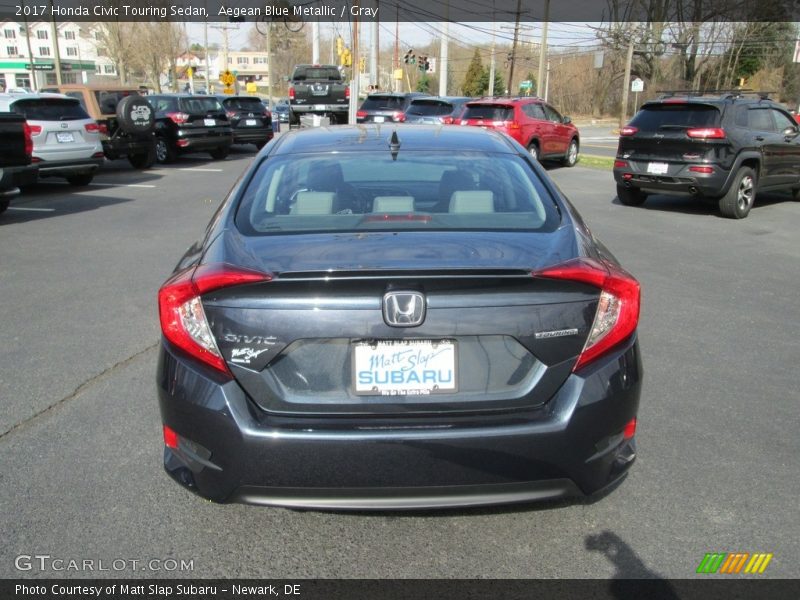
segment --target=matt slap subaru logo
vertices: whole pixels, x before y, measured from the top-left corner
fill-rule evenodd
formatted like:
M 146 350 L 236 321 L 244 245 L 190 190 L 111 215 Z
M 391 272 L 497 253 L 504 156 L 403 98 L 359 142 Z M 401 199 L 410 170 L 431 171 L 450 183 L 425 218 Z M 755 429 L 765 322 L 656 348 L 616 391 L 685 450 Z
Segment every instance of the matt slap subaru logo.
M 426 312 L 425 299 L 423 293 L 406 291 L 402 292 L 387 292 L 383 298 L 383 316 L 385 321 L 389 326 L 398 327 L 412 327 L 421 325 L 424 321 Z

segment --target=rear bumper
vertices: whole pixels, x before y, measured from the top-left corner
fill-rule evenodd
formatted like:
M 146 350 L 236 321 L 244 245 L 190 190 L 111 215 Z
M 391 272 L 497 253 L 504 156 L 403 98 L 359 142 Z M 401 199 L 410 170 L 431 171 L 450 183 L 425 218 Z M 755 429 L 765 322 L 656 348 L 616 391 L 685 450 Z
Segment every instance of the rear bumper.
M 265 127 L 260 127 L 249 128 L 245 127 L 233 130 L 233 143 L 237 144 L 248 143 L 254 143 L 269 142 L 274 136 L 272 125 Z
M 634 338 L 617 352 L 570 377 L 550 400 L 537 411 L 511 414 L 501 423 L 487 420 L 485 425 L 433 416 L 429 424 L 417 427 L 370 428 L 369 418 L 337 428 L 335 417 L 319 419 L 317 427 L 306 422 L 295 427 L 279 424 L 256 407 L 235 381 L 221 382 L 165 344 L 161 346 L 157 382 L 162 421 L 180 436 L 178 449 L 165 449 L 164 468 L 177 482 L 209 499 L 294 507 L 340 509 L 379 509 L 435 508 L 528 501 L 595 493 L 624 476 L 636 456 L 633 441 L 622 438 L 624 425 L 637 415 L 642 373 L 638 346 Z
M 349 106 L 347 103 L 343 104 L 318 104 L 308 103 L 310 104 L 294 105 L 296 104 L 291 105 L 291 111 L 298 113 L 312 113 L 316 114 L 331 113 L 345 113 L 349 111 Z
M 98 170 L 103 164 L 106 158 L 90 158 L 78 160 L 54 161 L 42 161 L 37 164 L 40 177 L 49 177 L 54 176 L 58 177 L 79 174 L 90 173 Z
M 13 197 L 19 193 L 18 186 L 24 185 L 36 180 L 38 169 L 38 165 L 32 164 L 32 165 L 13 167 L 6 167 L 0 168 L 0 199 Z
M 713 167 L 713 173 L 707 174 L 696 173 L 688 170 L 690 165 L 685 166 L 674 173 L 667 175 L 655 175 L 646 173 L 647 163 L 639 163 L 631 161 L 628 167 L 622 168 L 614 167 L 614 177 L 617 184 L 638 189 L 651 194 L 684 195 L 690 196 L 719 197 L 727 191 L 731 171 L 722 168 L 716 165 L 707 165 Z
M 232 131 L 228 130 L 224 132 L 200 133 L 179 133 L 173 142 L 179 152 L 189 152 L 209 150 L 224 147 L 229 147 L 233 142 L 233 136 Z
M 151 136 L 148 138 L 138 138 L 122 137 L 103 140 L 102 143 L 104 152 L 107 156 L 116 158 L 126 156 L 144 154 L 154 150 L 155 144 L 155 138 Z

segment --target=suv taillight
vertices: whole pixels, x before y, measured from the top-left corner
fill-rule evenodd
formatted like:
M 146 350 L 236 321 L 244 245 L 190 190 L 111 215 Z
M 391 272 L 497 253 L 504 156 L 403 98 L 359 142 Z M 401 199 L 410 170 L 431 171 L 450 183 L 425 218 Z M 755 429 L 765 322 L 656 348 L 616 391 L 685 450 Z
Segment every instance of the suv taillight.
M 394 122 L 404 122 L 406 119 L 405 113 L 404 113 L 400 111 L 394 111 L 391 117 Z
M 232 111 L 226 111 L 226 116 L 230 119 L 234 118 L 236 115 L 236 113 Z
M 694 139 L 725 139 L 726 135 L 725 130 L 721 128 L 694 128 L 686 130 L 687 136 Z
M 23 125 L 24 139 L 24 147 L 25 153 L 29 158 L 32 154 L 33 148 L 32 134 L 33 126 L 29 125 L 26 120 Z M 41 127 L 37 126 L 39 130 L 41 132 Z
M 295 98 L 295 90 L 293 86 L 290 86 L 288 90 L 288 96 L 290 100 L 294 100 Z
M 99 125 L 95 122 L 90 122 L 92 123 L 86 123 L 85 126 L 85 130 L 89 133 L 99 133 L 100 129 Z
M 451 116 L 444 116 L 446 117 L 441 117 L 440 120 L 442 124 L 454 124 L 455 119 Z
M 364 118 L 367 116 L 367 112 L 363 110 L 358 110 L 356 114 L 356 117 L 359 118 Z
M 573 368 L 575 372 L 605 354 L 632 335 L 638 324 L 640 308 L 640 285 L 631 275 L 616 265 L 587 258 L 579 258 L 533 273 L 535 277 L 574 281 L 591 285 L 601 290 L 598 305 L 587 341 Z
M 42 126 L 38 125 L 29 125 L 28 128 L 29 126 L 30 135 L 33 136 L 39 135 L 42 131 Z
M 350 98 L 350 87 L 348 84 L 345 88 L 345 99 L 349 100 Z
M 631 136 L 638 132 L 638 128 L 631 126 L 625 126 L 620 129 L 619 133 L 620 137 L 626 137 Z
M 241 268 L 226 264 L 207 264 L 181 271 L 166 281 L 158 291 L 159 313 L 162 333 L 168 341 L 194 358 L 230 377 L 230 372 L 218 349 L 204 312 L 201 300 L 202 295 L 211 291 L 245 284 L 270 281 L 273 277 L 268 274 Z
M 165 115 L 169 118 L 175 123 L 179 125 L 184 124 L 188 121 L 189 117 L 188 113 L 178 112 L 170 112 Z

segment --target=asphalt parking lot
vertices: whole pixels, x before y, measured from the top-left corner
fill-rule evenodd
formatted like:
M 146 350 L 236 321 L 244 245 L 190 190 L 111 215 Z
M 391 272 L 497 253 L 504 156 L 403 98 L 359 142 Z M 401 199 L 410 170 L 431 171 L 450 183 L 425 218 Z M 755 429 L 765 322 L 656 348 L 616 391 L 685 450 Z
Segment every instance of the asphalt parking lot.
M 306 512 L 206 502 L 175 485 L 161 468 L 162 442 L 154 379 L 159 331 L 155 293 L 186 247 L 199 237 L 216 207 L 253 155 L 241 149 L 222 162 L 190 156 L 173 165 L 138 173 L 117 160 L 83 190 L 56 181 L 18 198 L 0 218 L 0 383 L 0 527 L 5 541 L 0 550 L 0 577 L 123 576 L 249 577 L 472 578 L 692 577 L 706 552 L 767 552 L 775 555 L 763 577 L 798 577 L 800 524 L 798 520 L 800 425 L 798 374 L 800 327 L 800 204 L 781 194 L 760 197 L 747 220 L 720 219 L 713 208 L 676 198 L 654 197 L 641 209 L 616 204 L 611 173 L 579 167 L 549 171 L 596 233 L 643 284 L 643 308 L 640 335 L 645 371 L 638 432 L 638 461 L 629 477 L 616 490 L 594 502 L 568 502 L 444 512 L 370 513 Z M 39 554 L 67 560 L 192 560 L 192 571 L 145 571 L 131 568 L 94 573 L 14 568 L 17 556 Z

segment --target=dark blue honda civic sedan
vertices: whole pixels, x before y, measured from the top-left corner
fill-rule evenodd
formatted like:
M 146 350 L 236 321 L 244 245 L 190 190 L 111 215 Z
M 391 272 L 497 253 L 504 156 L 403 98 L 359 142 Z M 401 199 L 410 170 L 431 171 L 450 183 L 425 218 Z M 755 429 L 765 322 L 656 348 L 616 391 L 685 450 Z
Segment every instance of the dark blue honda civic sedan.
M 200 241 L 187 252 L 158 295 L 163 341 L 156 375 L 165 443 L 164 468 L 177 482 L 209 499 L 303 508 L 378 510 L 481 505 L 595 494 L 623 477 L 635 459 L 634 435 L 643 372 L 637 340 L 640 285 L 593 236 L 575 210 L 523 147 L 504 134 L 480 129 L 433 126 L 371 125 L 319 128 L 287 133 L 266 146 L 223 202 Z

